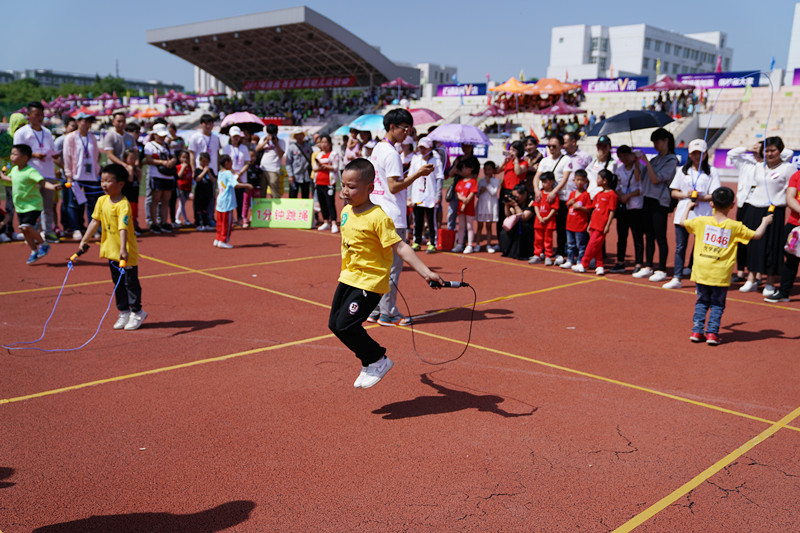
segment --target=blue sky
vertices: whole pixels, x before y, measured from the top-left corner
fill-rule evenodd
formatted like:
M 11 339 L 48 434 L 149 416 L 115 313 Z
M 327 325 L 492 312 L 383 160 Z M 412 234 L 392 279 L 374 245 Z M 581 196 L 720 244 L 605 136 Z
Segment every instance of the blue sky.
M 306 0 L 305 4 L 382 50 L 389 59 L 413 63 L 428 62 L 458 66 L 460 82 L 481 82 L 489 72 L 494 80 L 504 80 L 523 69 L 527 77 L 544 76 L 549 59 L 550 27 L 573 24 L 617 25 L 643 23 L 683 33 L 720 30 L 728 33 L 729 44 L 734 50 L 732 70 L 767 70 L 773 55 L 779 68 L 786 65 L 795 0 L 777 0 L 759 5 L 722 1 L 673 0 L 665 2 L 607 0 L 562 2 L 510 1 L 506 0 L 453 2 L 406 0 L 394 3 L 345 0 L 327 1 Z M 145 43 L 145 30 L 150 29 L 303 5 L 299 1 L 237 2 L 218 0 L 139 0 L 132 2 L 85 0 L 46 0 L 33 4 L 17 1 L 3 3 L 4 28 L 14 28 L 15 46 L 4 46 L 0 69 L 44 68 L 82 73 L 114 74 L 115 60 L 119 60 L 120 76 L 180 83 L 192 90 L 192 68 L 188 63 Z

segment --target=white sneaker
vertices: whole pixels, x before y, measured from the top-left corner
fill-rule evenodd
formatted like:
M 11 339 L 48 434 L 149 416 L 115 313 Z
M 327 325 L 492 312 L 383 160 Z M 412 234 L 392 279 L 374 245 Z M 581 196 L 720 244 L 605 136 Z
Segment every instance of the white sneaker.
M 128 324 L 130 317 L 131 313 L 128 311 L 123 311 L 119 313 L 118 320 L 114 323 L 113 328 L 115 330 L 120 330 L 124 328 Z
M 567 261 L 558 266 L 563 269 L 571 269 L 573 265 L 570 261 Z
M 220 241 L 216 240 L 213 241 L 213 246 L 216 247 L 218 247 Z
M 528 261 L 529 264 L 537 264 L 542 262 L 542 258 L 538 255 L 533 255 Z
M 320 231 L 323 231 L 331 229 L 331 227 L 330 223 L 326 222 L 317 228 L 319 232 Z
M 222 241 L 218 241 L 217 247 L 219 248 L 226 249 L 232 249 L 234 246 L 229 243 L 227 243 Z
M 464 248 L 463 252 L 464 254 L 468 254 L 473 253 L 474 249 L 472 246 L 468 245 Z
M 675 289 L 682 288 L 682 284 L 681 279 L 677 278 L 673 278 L 673 279 L 663 285 L 662 288 L 667 289 Z
M 491 254 L 496 253 L 496 248 L 492 246 L 487 246 L 487 253 Z
M 765 297 L 772 295 L 775 291 L 775 287 L 771 284 L 767 284 L 764 288 L 762 294 Z
M 454 253 L 462 253 L 464 250 L 465 249 L 463 245 L 456 245 L 451 251 Z
M 129 331 L 135 330 L 139 328 L 144 320 L 148 315 L 147 311 L 141 310 L 138 313 L 134 312 L 130 313 L 130 316 L 128 322 L 124 327 L 124 330 Z
M 663 281 L 668 278 L 666 272 L 660 270 L 656 270 L 648 279 L 652 282 L 659 282 Z
M 553 259 L 549 257 L 546 257 L 544 261 L 544 265 L 547 266 L 552 266 L 554 263 Z M 557 262 L 556 264 L 558 264 Z
M 653 275 L 653 271 L 652 268 L 648 267 L 644 267 L 631 275 L 635 278 L 643 278 L 648 277 L 648 278 Z
M 0 242 L 4 242 L 3 243 L 7 242 L 11 242 L 12 239 L 5 233 L 0 233 Z
M 751 292 L 756 292 L 758 289 L 758 283 L 755 281 L 751 281 L 747 280 L 739 289 L 739 291 L 744 293 Z
M 563 256 L 559 255 L 557 255 L 555 259 L 555 260 L 554 264 L 559 266 L 565 262 L 565 260 Z
M 355 389 L 356 388 L 361 388 L 363 379 L 366 375 L 367 367 L 362 367 L 360 372 L 353 385 Z
M 367 367 L 365 374 L 360 383 L 361 388 L 370 388 L 379 382 L 393 366 L 393 362 L 388 357 L 384 356 L 383 358 Z
M 15 241 L 24 241 L 25 239 L 24 235 L 21 233 L 16 232 L 12 234 L 12 239 Z
M 595 271 L 596 275 L 601 276 L 605 275 L 605 271 L 603 267 L 597 267 Z
M 585 272 L 585 268 L 583 267 L 582 263 L 577 263 L 571 267 L 572 270 L 576 272 L 583 273 Z
M 206 229 L 207 228 L 203 225 L 199 225 L 196 227 L 196 231 L 200 232 L 204 232 Z
M 481 250 L 481 249 L 480 245 L 474 245 L 473 248 L 473 252 L 476 253 L 480 252 Z
M 338 233 L 339 233 L 339 229 L 336 223 L 332 223 L 331 228 L 331 233 L 335 234 Z

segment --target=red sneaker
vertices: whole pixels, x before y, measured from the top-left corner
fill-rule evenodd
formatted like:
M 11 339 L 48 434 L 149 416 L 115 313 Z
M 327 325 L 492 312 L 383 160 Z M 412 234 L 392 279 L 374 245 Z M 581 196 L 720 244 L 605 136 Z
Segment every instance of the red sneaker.
M 699 343 L 704 341 L 705 339 L 704 335 L 702 333 L 692 332 L 690 336 L 690 340 L 695 343 Z
M 717 334 L 713 333 L 707 333 L 706 338 L 706 343 L 709 345 L 718 345 L 722 342 L 720 338 Z

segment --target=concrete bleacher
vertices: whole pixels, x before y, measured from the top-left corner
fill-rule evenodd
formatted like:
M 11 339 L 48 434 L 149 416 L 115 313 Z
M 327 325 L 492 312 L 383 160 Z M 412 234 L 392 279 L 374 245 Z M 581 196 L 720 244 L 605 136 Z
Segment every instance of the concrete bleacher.
M 718 147 L 731 148 L 738 146 L 749 146 L 767 136 L 780 136 L 788 148 L 800 149 L 800 109 L 800 93 L 795 93 L 791 87 L 783 87 L 772 93 L 769 87 L 753 88 L 748 102 L 742 102 L 746 89 L 727 89 L 720 91 L 709 91 L 705 109 L 717 113 L 731 112 L 738 108 L 742 118 L 721 141 Z

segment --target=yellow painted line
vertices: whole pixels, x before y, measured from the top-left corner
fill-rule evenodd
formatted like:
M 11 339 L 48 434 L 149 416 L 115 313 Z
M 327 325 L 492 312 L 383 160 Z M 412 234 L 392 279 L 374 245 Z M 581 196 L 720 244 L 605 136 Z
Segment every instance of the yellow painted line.
M 693 490 L 724 468 L 784 427 L 790 427 L 786 425 L 800 415 L 800 406 L 755 437 L 721 459 L 692 479 L 670 494 L 663 498 L 647 509 L 643 511 L 615 530 L 615 532 L 624 533 L 631 531 Z
M 291 258 L 253 263 L 237 265 L 230 265 L 219 267 L 215 267 L 204 269 L 199 269 L 203 272 L 209 272 L 221 270 L 244 268 L 249 267 L 273 265 L 303 261 L 329 258 L 334 257 L 340 258 L 341 256 L 340 252 L 315 256 L 306 256 L 298 258 Z
M 114 382 L 122 381 L 144 376 L 211 363 L 237 358 L 248 355 L 281 349 L 334 337 L 333 333 L 289 342 L 266 347 L 253 349 L 226 355 L 203 359 L 185 363 L 138 372 L 84 383 L 7 399 L 0 399 L 0 405 L 18 402 L 62 393 Z
M 26 289 L 0 292 L 0 296 L 16 294 L 22 294 L 46 291 L 57 290 L 61 288 L 61 286 L 50 286 L 31 289 Z M 100 281 L 84 282 L 65 285 L 64 289 L 71 288 L 109 284 L 110 282 L 109 278 Z M 191 272 L 182 271 L 180 272 L 175 272 L 149 275 L 145 276 L 139 276 L 140 280 L 145 279 L 149 279 L 179 275 L 191 274 Z
M 190 272 L 227 282 L 236 284 L 257 290 L 270 293 L 324 308 L 329 308 L 330 305 L 299 297 L 291 294 L 262 287 L 249 283 L 232 279 L 187 267 L 159 259 L 140 254 L 140 257 L 146 259 Z
M 637 385 L 607 377 L 582 371 L 508 352 L 488 347 L 470 343 L 470 347 L 505 356 L 529 362 L 568 373 L 628 388 L 701 407 L 740 417 L 768 424 L 774 424 L 774 421 L 755 416 L 676 395 Z M 427 336 L 454 343 L 463 345 L 465 341 L 454 339 L 415 329 L 414 332 Z M 785 426 L 789 429 L 800 431 L 800 427 Z

